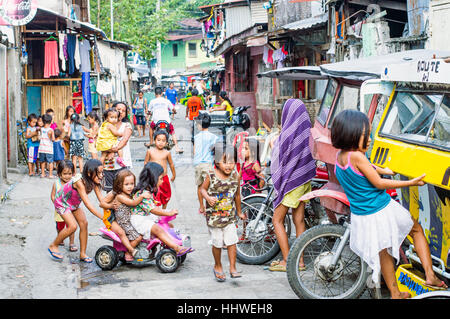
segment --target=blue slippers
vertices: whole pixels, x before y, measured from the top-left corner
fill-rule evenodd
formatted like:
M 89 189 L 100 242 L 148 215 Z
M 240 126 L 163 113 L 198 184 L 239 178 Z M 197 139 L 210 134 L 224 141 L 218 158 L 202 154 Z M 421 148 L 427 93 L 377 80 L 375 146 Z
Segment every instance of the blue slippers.
M 58 252 L 55 252 L 51 251 L 48 247 L 48 250 L 52 258 L 57 261 L 62 261 L 63 259 L 64 258 L 60 256 L 62 255 Z
M 90 257 L 83 257 L 85 258 L 80 258 L 80 261 L 87 263 L 92 263 L 93 261 L 94 260 Z

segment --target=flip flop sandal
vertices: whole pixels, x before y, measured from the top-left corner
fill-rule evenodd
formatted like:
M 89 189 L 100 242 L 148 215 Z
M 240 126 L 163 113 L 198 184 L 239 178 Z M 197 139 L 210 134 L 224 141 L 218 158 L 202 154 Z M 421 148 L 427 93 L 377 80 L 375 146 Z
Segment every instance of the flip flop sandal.
M 271 266 L 275 266 L 279 264 L 281 260 L 277 259 L 277 260 L 272 261 L 270 265 Z
M 194 249 L 190 247 L 186 247 L 182 249 L 177 253 L 177 257 L 180 257 L 186 255 L 188 253 L 190 253 L 194 251 Z
M 77 246 L 76 246 L 72 244 L 72 245 L 69 246 L 69 251 L 74 252 L 78 251 L 78 250 Z
M 226 281 L 226 278 L 224 273 L 223 272 L 219 272 L 215 271 L 214 267 L 213 270 L 215 278 L 218 282 L 222 282 Z
M 423 285 L 429 288 L 436 290 L 445 290 L 449 288 L 445 285 L 444 281 L 441 281 L 439 285 L 433 285 L 424 283 Z
M 57 261 L 62 261 L 63 259 L 64 258 L 56 255 L 62 255 L 58 252 L 55 252 L 51 251 L 48 247 L 48 250 L 52 258 Z
M 269 267 L 270 272 L 271 271 L 286 272 L 286 266 L 280 264 L 276 264 L 276 265 Z
M 232 278 L 240 278 L 242 277 L 241 272 L 230 272 L 231 279 Z
M 88 263 L 92 263 L 93 261 L 94 260 L 90 257 L 83 257 L 85 258 L 80 258 L 80 261 L 83 262 Z

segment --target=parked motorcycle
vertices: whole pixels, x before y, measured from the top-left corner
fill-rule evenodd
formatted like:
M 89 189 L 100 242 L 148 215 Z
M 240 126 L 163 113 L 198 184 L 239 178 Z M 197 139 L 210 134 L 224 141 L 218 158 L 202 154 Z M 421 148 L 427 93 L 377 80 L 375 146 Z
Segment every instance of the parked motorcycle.
M 228 144 L 232 144 L 236 135 L 241 132 L 247 130 L 250 126 L 250 116 L 244 112 L 252 106 L 239 106 L 235 107 L 230 120 L 230 115 L 228 111 L 219 111 L 209 112 L 204 110 L 199 113 L 208 113 L 211 118 L 211 122 L 210 126 L 211 128 L 215 127 L 220 129 L 224 138 L 224 141 Z M 192 141 L 197 130 L 194 126 Z
M 247 217 L 246 221 L 238 220 L 238 235 L 240 240 L 237 245 L 237 257 L 240 262 L 248 264 L 263 264 L 271 260 L 279 253 L 280 249 L 274 230 L 272 219 L 274 211 L 273 204 L 274 187 L 269 182 L 270 178 L 266 180 L 265 187 L 259 191 L 267 191 L 267 194 L 261 193 L 253 194 L 242 199 L 242 211 Z M 305 219 L 306 227 L 309 228 L 324 222 L 328 222 L 325 212 L 318 199 L 314 199 L 305 204 Z M 316 177 L 312 181 L 312 190 L 320 189 L 326 182 L 326 180 L 318 177 L 320 173 L 316 173 Z M 289 236 L 291 232 L 291 223 L 289 214 L 287 214 L 284 223 L 286 232 Z
M 334 298 L 339 299 L 355 299 L 360 297 L 367 287 L 369 272 L 367 264 L 349 248 L 350 230 L 350 204 L 344 192 L 326 189 L 318 189 L 306 194 L 299 199 L 300 201 L 311 200 L 316 200 L 320 198 L 332 198 L 342 203 L 347 209 L 345 213 L 338 213 L 327 210 L 327 215 L 330 220 L 329 224 L 318 225 L 307 230 L 295 240 L 290 249 L 287 261 L 287 275 L 290 286 L 299 298 L 310 299 Z M 388 191 L 392 199 L 397 200 L 397 194 L 395 190 Z M 299 270 L 301 256 L 307 269 Z

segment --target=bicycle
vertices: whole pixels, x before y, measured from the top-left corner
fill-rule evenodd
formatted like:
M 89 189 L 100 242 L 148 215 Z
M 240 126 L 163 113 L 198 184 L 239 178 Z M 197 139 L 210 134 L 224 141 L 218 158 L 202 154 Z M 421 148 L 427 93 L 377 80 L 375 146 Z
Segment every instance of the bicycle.
M 274 258 L 280 251 L 279 245 L 275 235 L 272 219 L 274 211 L 273 204 L 275 190 L 273 185 L 269 183 L 270 177 L 264 181 L 266 186 L 260 189 L 253 186 L 246 186 L 247 188 L 256 190 L 258 193 L 243 197 L 242 202 L 243 206 L 242 211 L 247 217 L 246 221 L 239 220 L 237 225 L 239 241 L 237 245 L 237 257 L 239 261 L 248 264 L 263 264 Z M 325 212 L 319 200 L 312 200 L 305 205 L 305 219 L 306 227 L 310 228 L 323 222 L 328 220 Z M 286 232 L 289 238 L 291 231 L 290 212 L 286 215 L 284 223 Z M 313 178 L 312 185 L 313 190 L 321 188 L 324 184 L 323 180 Z M 267 191 L 266 195 L 261 192 Z
M 26 131 L 27 127 L 26 122 L 27 122 L 26 118 L 21 119 L 23 120 L 16 120 L 17 142 L 19 152 L 18 161 L 23 164 L 27 164 L 28 160 L 27 150 L 27 146 Z

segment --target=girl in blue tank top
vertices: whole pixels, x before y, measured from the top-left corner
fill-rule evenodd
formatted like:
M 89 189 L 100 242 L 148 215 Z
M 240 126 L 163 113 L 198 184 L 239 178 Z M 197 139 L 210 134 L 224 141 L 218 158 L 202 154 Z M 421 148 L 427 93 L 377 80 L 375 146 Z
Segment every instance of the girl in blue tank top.
M 403 206 L 391 199 L 385 190 L 395 188 L 424 185 L 423 179 L 425 175 L 409 180 L 404 181 L 381 178 L 381 175 L 395 175 L 390 169 L 377 167 L 369 162 L 365 155 L 371 142 L 370 136 L 371 126 L 367 117 L 364 113 L 354 110 L 344 110 L 335 117 L 331 130 L 331 138 L 333 146 L 340 150 L 337 155 L 335 169 L 336 177 L 343 188 L 350 203 L 351 217 L 351 225 L 350 248 L 358 255 L 373 269 L 372 280 L 377 283 L 379 274 L 382 273 L 392 298 L 409 298 L 410 294 L 406 292 L 400 292 L 397 285 L 393 257 L 398 261 L 400 245 L 408 234 L 413 238 L 415 248 L 425 271 L 426 283 L 429 287 L 441 289 L 448 289 L 444 282 L 437 278 L 432 268 L 432 262 L 429 247 L 422 228 L 418 223 Z

